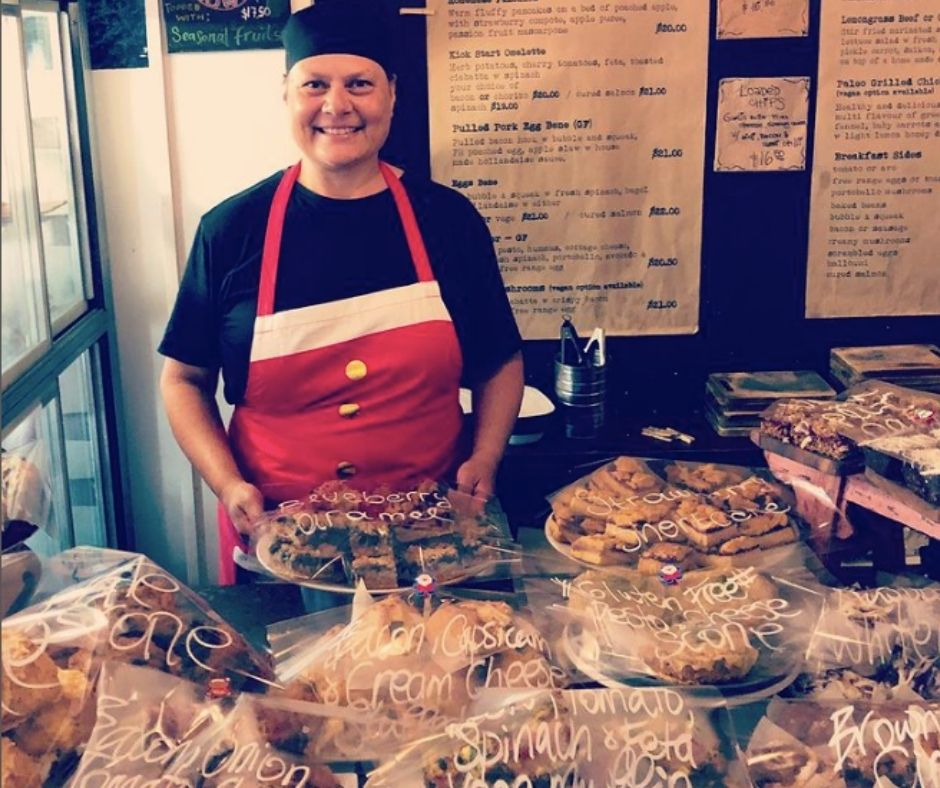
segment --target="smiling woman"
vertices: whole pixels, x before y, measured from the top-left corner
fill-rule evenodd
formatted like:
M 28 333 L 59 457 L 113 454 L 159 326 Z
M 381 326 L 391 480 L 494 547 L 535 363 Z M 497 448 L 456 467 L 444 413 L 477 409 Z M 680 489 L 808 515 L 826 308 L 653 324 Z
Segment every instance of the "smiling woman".
M 234 582 L 233 550 L 267 507 L 289 499 L 301 499 L 330 479 L 365 491 L 383 485 L 408 490 L 427 478 L 456 480 L 459 490 L 484 497 L 492 493 L 496 470 L 519 409 L 523 384 L 520 340 L 485 221 L 460 193 L 380 162 L 379 153 L 389 133 L 395 101 L 395 19 L 383 0 L 321 0 L 290 17 L 282 35 L 287 60 L 283 100 L 301 161 L 216 206 L 201 219 L 176 305 L 159 351 L 167 356 L 161 384 L 170 423 L 182 448 L 220 500 L 220 582 Z M 463 442 L 458 392 L 461 380 L 473 390 L 476 426 L 470 447 Z M 221 370 L 227 399 L 237 405 L 227 432 L 213 396 Z

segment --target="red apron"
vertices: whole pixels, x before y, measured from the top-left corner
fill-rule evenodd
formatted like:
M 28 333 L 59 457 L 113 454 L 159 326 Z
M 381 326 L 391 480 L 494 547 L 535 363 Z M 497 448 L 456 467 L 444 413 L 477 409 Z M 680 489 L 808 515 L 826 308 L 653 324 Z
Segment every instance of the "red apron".
M 440 294 L 408 196 L 391 168 L 380 162 L 381 171 L 397 206 L 417 276 L 417 283 L 332 302 L 274 313 L 275 288 L 284 220 L 289 197 L 300 170 L 299 164 L 287 169 L 277 189 L 268 218 L 261 267 L 258 303 L 245 396 L 229 424 L 229 439 L 236 462 L 247 480 L 258 487 L 270 503 L 303 498 L 320 483 L 341 478 L 363 491 L 383 483 L 408 487 L 426 478 L 440 478 L 451 470 L 456 459 L 462 419 L 458 398 L 462 356 L 451 318 Z M 234 583 L 233 547 L 244 543 L 220 503 L 219 510 L 219 583 Z

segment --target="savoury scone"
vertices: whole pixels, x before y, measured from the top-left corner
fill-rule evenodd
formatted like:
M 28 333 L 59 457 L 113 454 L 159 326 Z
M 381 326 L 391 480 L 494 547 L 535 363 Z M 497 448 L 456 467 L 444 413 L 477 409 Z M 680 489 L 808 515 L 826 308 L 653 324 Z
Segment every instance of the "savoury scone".
M 59 669 L 41 646 L 15 629 L 4 627 L 2 631 L 2 711 L 2 729 L 6 731 L 19 724 L 42 707 L 52 703 L 60 698 L 63 689 L 58 677 Z
M 683 684 L 720 684 L 738 680 L 747 675 L 757 662 L 760 653 L 744 638 L 739 638 L 730 644 L 726 644 L 719 648 L 702 640 L 692 648 L 672 649 L 667 654 L 665 648 L 654 646 L 646 649 L 644 659 L 651 671 L 661 678 Z M 678 629 L 687 630 L 687 637 L 694 640 L 697 634 L 687 625 L 678 625 Z
M 427 636 L 433 653 L 447 657 L 462 656 L 482 656 L 507 647 L 507 632 L 514 622 L 513 610 L 507 603 L 499 601 L 470 600 L 448 601 L 441 604 L 430 616 L 426 625 Z

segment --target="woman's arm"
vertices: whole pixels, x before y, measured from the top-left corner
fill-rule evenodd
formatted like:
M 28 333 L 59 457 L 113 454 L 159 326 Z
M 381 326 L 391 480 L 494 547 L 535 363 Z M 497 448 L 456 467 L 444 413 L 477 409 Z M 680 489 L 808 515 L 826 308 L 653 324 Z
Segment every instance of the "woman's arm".
M 242 477 L 232 454 L 215 398 L 218 370 L 185 364 L 167 357 L 161 375 L 160 386 L 164 404 L 173 433 L 184 453 L 225 507 L 236 528 L 243 533 L 248 533 L 251 524 L 263 513 L 264 502 L 261 492 Z
M 468 460 L 457 471 L 458 490 L 483 497 L 493 494 L 495 475 L 519 411 L 524 387 L 523 363 L 521 352 L 517 352 L 491 376 L 473 388 L 473 408 L 476 424 L 473 452 Z

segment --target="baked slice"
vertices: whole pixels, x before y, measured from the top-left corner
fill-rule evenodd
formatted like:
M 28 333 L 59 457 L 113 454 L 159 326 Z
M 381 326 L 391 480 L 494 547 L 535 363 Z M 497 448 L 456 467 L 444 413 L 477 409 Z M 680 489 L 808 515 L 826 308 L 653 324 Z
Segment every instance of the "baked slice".
M 397 569 L 394 559 L 391 554 L 381 556 L 361 556 L 353 559 L 351 566 L 354 577 L 363 581 L 367 588 L 385 589 L 396 588 L 398 583 L 397 574 Z
M 419 574 L 430 574 L 437 582 L 451 580 L 466 574 L 466 569 L 461 561 L 460 555 L 456 547 L 452 544 L 434 544 L 426 546 L 415 544 L 407 548 L 402 556 L 403 560 L 404 579 L 411 583 Z

